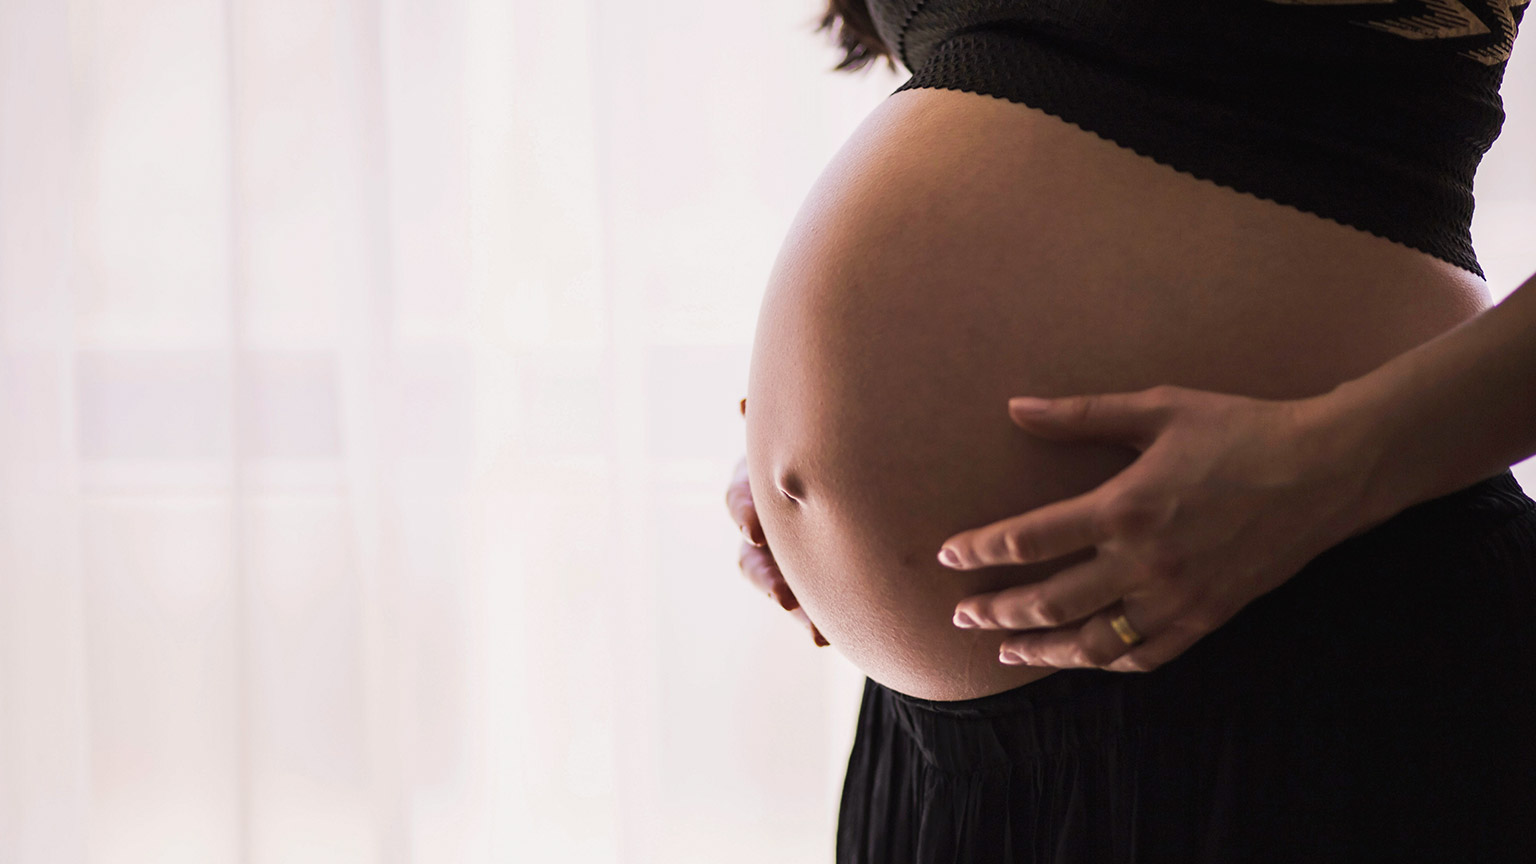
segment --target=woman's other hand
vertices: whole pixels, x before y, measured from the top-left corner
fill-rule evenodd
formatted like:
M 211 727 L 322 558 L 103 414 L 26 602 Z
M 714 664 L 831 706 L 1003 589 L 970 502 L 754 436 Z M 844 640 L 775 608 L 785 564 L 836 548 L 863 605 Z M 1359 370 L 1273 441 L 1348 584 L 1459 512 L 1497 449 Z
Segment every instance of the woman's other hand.
M 959 569 L 1043 561 L 1095 546 L 1097 555 L 1036 583 L 966 598 L 956 606 L 956 626 L 1025 631 L 1002 642 L 1000 661 L 1052 667 L 1096 667 L 1119 671 L 1148 671 L 1170 661 L 1258 597 L 1285 582 L 1320 552 L 1361 530 L 1358 505 L 1370 463 L 1362 441 L 1327 420 L 1327 395 L 1299 400 L 1266 400 L 1164 385 L 1137 392 L 1076 396 L 1045 400 L 1044 410 L 1029 412 L 1027 399 L 1009 400 L 1009 416 L 1031 434 L 1054 440 L 1088 440 L 1128 444 L 1142 454 L 1121 472 L 1089 492 L 953 536 L 945 543 L 939 561 Z M 1111 622 L 1122 614 L 1132 626 L 1123 639 Z
M 744 456 L 737 466 L 726 493 L 726 504 L 733 520 L 738 526 L 744 538 L 739 557 L 739 568 L 751 583 L 771 597 L 806 626 L 817 646 L 822 647 L 830 644 L 819 632 L 793 594 L 767 546 L 764 534 L 756 512 L 750 487 L 747 460 Z M 746 399 L 741 399 L 741 414 L 745 415 Z

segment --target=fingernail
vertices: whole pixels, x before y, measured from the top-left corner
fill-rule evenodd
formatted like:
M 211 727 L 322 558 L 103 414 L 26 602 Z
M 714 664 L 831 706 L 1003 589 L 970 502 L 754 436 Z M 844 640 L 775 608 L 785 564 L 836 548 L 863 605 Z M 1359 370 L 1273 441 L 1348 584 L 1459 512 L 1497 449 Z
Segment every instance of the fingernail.
M 755 537 L 749 525 L 744 524 L 740 526 L 741 532 L 746 541 L 752 545 L 758 547 L 762 547 L 763 543 Z
M 1006 649 L 1000 649 L 999 661 L 1008 665 L 1019 665 L 1025 662 L 1023 656 L 1013 651 Z
M 743 417 L 746 411 L 746 398 L 742 398 L 740 401 L 740 412 Z
M 1009 406 L 1011 410 L 1021 413 L 1036 413 L 1044 411 L 1049 407 L 1050 400 L 1031 397 L 1016 397 L 1009 400 Z
M 955 626 L 963 628 L 973 628 L 978 626 L 978 622 L 962 610 L 956 610 L 953 619 Z
M 828 641 L 817 632 L 813 632 L 813 642 L 818 647 L 826 647 L 830 645 L 830 642 Z
M 952 549 L 948 547 L 943 547 L 938 556 L 940 562 L 946 566 L 953 567 L 957 567 L 961 564 L 958 554 Z

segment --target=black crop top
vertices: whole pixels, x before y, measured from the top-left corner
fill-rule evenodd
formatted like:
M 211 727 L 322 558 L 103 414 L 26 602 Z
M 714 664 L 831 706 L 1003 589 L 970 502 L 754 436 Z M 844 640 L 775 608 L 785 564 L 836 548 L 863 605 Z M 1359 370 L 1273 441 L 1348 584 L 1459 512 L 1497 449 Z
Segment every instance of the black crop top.
M 921 87 L 964 90 L 1025 103 L 1185 173 L 1346 224 L 1436 256 L 1483 277 L 1470 238 L 1474 175 L 1481 159 L 1498 135 L 1505 117 L 1499 87 L 1527 0 L 930 0 L 869 0 L 877 31 L 912 76 L 894 92 Z

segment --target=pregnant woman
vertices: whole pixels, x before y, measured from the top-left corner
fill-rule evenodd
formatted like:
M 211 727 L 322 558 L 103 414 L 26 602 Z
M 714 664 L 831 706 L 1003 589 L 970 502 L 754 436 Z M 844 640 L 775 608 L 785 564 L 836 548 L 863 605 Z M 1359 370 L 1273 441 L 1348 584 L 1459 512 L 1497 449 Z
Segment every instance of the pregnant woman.
M 762 301 L 744 410 L 748 451 L 727 500 L 747 535 L 742 569 L 868 675 L 838 821 L 838 862 L 1536 861 L 1536 506 L 1506 469 L 1536 451 L 1536 278 L 1494 307 L 1469 237 L 1473 173 L 1504 120 L 1499 89 L 1524 6 L 1508 0 L 834 0 L 823 22 L 838 34 L 849 69 L 883 56 L 912 73 L 857 129 L 814 186 L 788 234 Z M 1053 399 L 1041 415 L 1008 404 L 1018 395 Z

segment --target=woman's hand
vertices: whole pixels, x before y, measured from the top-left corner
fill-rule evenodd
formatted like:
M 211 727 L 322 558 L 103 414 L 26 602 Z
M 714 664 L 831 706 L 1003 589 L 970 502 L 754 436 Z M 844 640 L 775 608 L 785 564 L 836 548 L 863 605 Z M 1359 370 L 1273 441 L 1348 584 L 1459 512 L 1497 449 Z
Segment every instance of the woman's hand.
M 1096 556 L 1039 582 L 964 599 L 956 608 L 956 626 L 1031 631 L 1012 636 L 1001 645 L 1001 662 L 1056 667 L 1097 667 L 1119 671 L 1148 671 L 1170 661 L 1258 597 L 1283 583 L 1320 552 L 1363 529 L 1356 503 L 1363 493 L 1369 465 L 1356 439 L 1329 421 L 1327 395 L 1297 400 L 1266 400 L 1163 385 L 1138 392 L 1065 397 L 1046 401 L 1043 411 L 1027 412 L 1029 399 L 1009 400 L 1009 415 L 1030 433 L 1049 439 L 1124 443 L 1142 452 L 1133 463 L 1092 491 L 950 537 L 940 554 L 941 563 L 960 569 L 1046 560 L 1096 546 Z M 1110 622 L 1122 614 L 1132 627 L 1124 638 Z
M 760 590 L 765 592 L 806 626 L 817 646 L 822 647 L 830 644 L 819 632 L 794 596 L 767 547 L 763 531 L 757 516 L 750 487 L 747 460 L 744 456 L 736 468 L 726 494 L 726 502 L 732 518 L 739 527 L 745 539 L 739 557 L 739 566 L 743 574 Z M 744 417 L 746 400 L 741 399 L 741 412 Z

